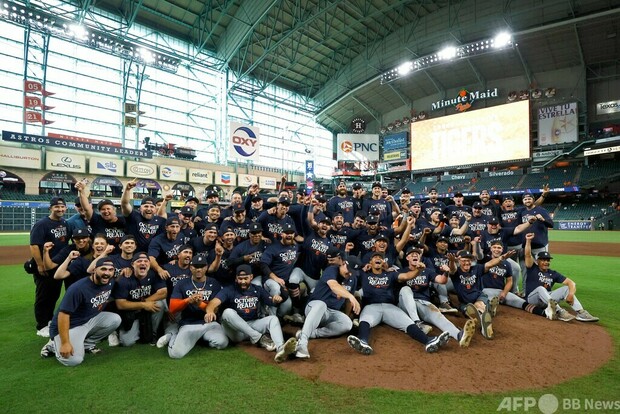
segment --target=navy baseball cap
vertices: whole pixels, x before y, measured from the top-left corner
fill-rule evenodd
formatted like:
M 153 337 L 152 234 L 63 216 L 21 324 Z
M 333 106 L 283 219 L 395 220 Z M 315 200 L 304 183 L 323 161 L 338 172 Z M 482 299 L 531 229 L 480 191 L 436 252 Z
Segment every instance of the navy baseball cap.
M 190 264 L 195 267 L 201 267 L 206 266 L 208 265 L 206 256 L 202 255 L 197 255 L 193 256 L 191 261 Z
M 218 228 L 216 223 L 208 223 L 205 228 L 205 231 L 209 231 L 211 230 L 218 231 Z
M 192 217 L 194 213 L 194 211 L 191 207 L 187 206 L 181 208 L 180 213 L 181 215 L 186 216 Z
M 285 223 L 282 227 L 282 233 L 294 233 L 295 231 L 295 230 L 294 226 L 290 223 Z
M 457 254 L 459 258 L 468 259 L 473 259 L 474 257 L 469 251 L 463 250 L 461 252 L 460 250 Z
M 460 192 L 456 192 L 454 195 L 454 197 L 464 197 L 462 193 Z
M 374 253 L 373 251 L 370 257 L 370 259 L 375 258 L 373 257 L 378 256 L 382 258 L 382 259 L 386 257 L 385 256 L 382 252 L 379 252 L 375 251 Z
M 539 253 L 538 252 L 537 259 L 550 260 L 554 258 L 549 254 L 549 252 L 544 251 Z
M 326 196 L 320 195 L 316 197 L 316 200 L 321 203 L 325 203 L 327 200 Z
M 193 252 L 194 248 L 193 250 L 193 246 L 187 243 L 179 247 L 179 253 L 186 250 L 191 250 Z
M 135 242 L 135 236 L 132 234 L 125 234 L 121 239 L 119 243 L 119 245 L 124 243 L 125 241 L 130 240 L 134 240 Z
M 140 205 L 151 204 L 155 205 L 156 203 L 156 202 L 155 198 L 148 196 L 144 198 L 143 198 Z
M 218 197 L 219 199 L 219 195 L 218 192 L 213 190 L 208 190 L 206 194 L 206 198 L 214 197 Z
M 328 223 L 326 224 L 331 225 L 331 219 L 329 217 L 325 216 L 324 216 L 317 222 L 320 223 Z
M 241 204 L 235 204 L 232 209 L 234 210 L 232 211 L 236 213 L 239 212 L 244 212 L 245 210 L 244 206 Z
M 436 241 L 436 243 L 443 242 L 449 243 L 449 239 L 447 237 L 443 236 L 439 236 Z
M 262 200 L 262 198 L 259 194 L 257 194 L 255 195 L 251 198 L 252 203 L 253 202 Z
M 97 259 L 95 266 L 97 268 L 103 266 L 108 266 L 115 267 L 115 264 L 113 260 L 109 257 L 105 256 L 106 257 L 101 257 Z
M 414 245 L 410 247 L 409 247 L 406 252 L 405 257 L 414 252 L 416 252 L 420 254 L 421 256 L 423 253 L 423 249 L 420 249 Z
M 357 190 L 358 190 L 363 188 L 361 184 L 359 183 L 355 183 L 352 185 L 352 189 Z
M 495 217 L 492 217 L 492 218 L 488 220 L 487 224 L 493 225 L 497 225 L 499 224 L 499 220 Z
M 185 201 L 185 203 L 192 202 L 192 201 L 198 204 L 200 204 L 200 202 L 198 198 L 193 196 L 188 198 Z
M 375 182 L 373 183 L 371 188 L 379 187 L 380 189 L 382 186 L 383 185 L 379 182 Z
M 503 197 L 503 201 L 509 200 L 514 201 L 514 197 L 511 195 L 507 195 Z
M 375 224 L 379 222 L 379 217 L 374 215 L 370 215 L 366 218 L 366 222 L 369 224 L 371 224 L 375 223 Z
M 140 259 L 144 259 L 149 260 L 147 253 L 143 252 L 138 252 L 134 254 L 132 258 L 132 263 Z
M 326 257 L 329 259 L 333 259 L 338 257 L 342 257 L 342 251 L 339 249 L 335 247 L 332 246 L 328 248 L 326 252 Z
M 339 211 L 338 212 L 334 212 L 332 215 L 332 218 L 335 218 L 337 216 L 343 216 L 343 213 Z
M 320 194 L 324 194 L 326 191 L 324 187 L 322 186 L 318 188 L 317 191 Z
M 225 234 L 230 232 L 234 233 L 234 232 L 233 228 L 229 226 L 227 226 L 220 228 L 220 230 L 219 235 L 221 236 L 225 235 Z
M 261 224 L 257 222 L 252 222 L 251 224 L 250 222 L 249 231 L 251 233 L 262 233 L 263 229 Z
M 50 201 L 50 207 L 52 207 L 58 205 L 66 205 L 65 200 L 61 197 L 53 197 Z
M 86 238 L 90 237 L 90 232 L 86 229 L 81 228 L 79 229 L 74 229 L 72 233 L 72 237 L 73 239 L 80 238 Z
M 525 193 L 523 193 L 522 198 L 523 199 L 529 197 L 533 198 L 533 195 L 531 193 L 527 192 Z
M 213 203 L 211 204 L 209 204 L 207 208 L 209 210 L 215 208 L 219 210 L 221 210 L 221 206 L 219 204 Z
M 251 266 L 246 264 L 241 264 L 243 265 L 239 265 L 236 269 L 236 274 L 237 276 L 241 276 L 246 275 L 244 276 L 251 275 L 252 275 L 252 271 Z
M 290 198 L 286 196 L 283 196 L 279 198 L 278 201 L 279 204 L 289 205 L 291 204 L 290 199 Z
M 406 187 L 401 190 L 401 194 L 411 194 L 411 190 L 407 187 Z
M 109 206 L 115 207 L 113 202 L 111 200 L 107 199 L 102 199 L 97 205 L 97 210 L 101 210 L 102 207 L 106 205 L 111 205 Z
M 353 256 L 349 256 L 346 261 L 348 269 L 351 271 L 361 269 L 363 266 L 361 262 L 357 257 Z
M 482 203 L 480 202 L 475 202 L 472 206 L 473 209 L 482 209 Z
M 166 219 L 165 226 L 170 226 L 168 225 L 176 224 L 180 225 L 181 224 L 179 218 L 175 216 L 171 217 L 169 217 Z
M 381 240 L 383 240 L 387 242 L 389 242 L 389 238 L 384 234 L 379 234 L 375 239 L 375 243 Z

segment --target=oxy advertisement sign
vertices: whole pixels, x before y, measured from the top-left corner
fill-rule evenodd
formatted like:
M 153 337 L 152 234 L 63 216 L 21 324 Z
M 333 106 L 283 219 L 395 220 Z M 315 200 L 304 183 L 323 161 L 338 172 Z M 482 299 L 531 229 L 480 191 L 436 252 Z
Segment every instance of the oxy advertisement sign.
M 186 181 L 186 168 L 177 166 L 165 165 L 160 165 L 159 170 L 159 180 L 180 181 Z
M 235 122 L 230 122 L 229 152 L 229 156 L 234 159 L 246 161 L 259 159 L 259 145 L 260 135 L 259 128 L 254 126 L 246 125 Z
M 337 139 L 337 161 L 360 161 L 364 162 L 371 161 L 379 161 L 379 134 L 338 134 Z
M 204 170 L 203 169 L 189 168 L 188 175 L 188 182 L 192 183 L 205 184 L 213 184 L 213 175 L 212 171 Z
M 70 155 L 48 151 L 46 154 L 46 169 L 53 171 L 65 171 L 86 173 L 86 158 L 82 155 Z
M 14 147 L 8 147 L 0 146 L 0 165 L 8 167 L 9 166 L 30 169 L 40 169 L 41 167 L 42 156 L 40 150 L 29 149 Z
M 124 161 L 116 159 L 97 157 L 89 157 L 89 173 L 95 175 L 120 176 L 124 176 Z
M 127 161 L 127 177 L 132 178 L 145 178 L 156 179 L 157 175 L 156 166 L 153 164 L 149 164 L 141 162 Z

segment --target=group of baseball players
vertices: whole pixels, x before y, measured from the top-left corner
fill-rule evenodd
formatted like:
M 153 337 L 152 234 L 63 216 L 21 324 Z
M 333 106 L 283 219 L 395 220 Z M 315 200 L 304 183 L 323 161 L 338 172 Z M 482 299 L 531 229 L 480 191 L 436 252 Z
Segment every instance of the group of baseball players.
M 107 338 L 109 346 L 131 346 L 140 342 L 167 348 L 170 358 L 182 358 L 197 345 L 222 349 L 245 340 L 274 353 L 278 364 L 292 357 L 310 359 L 309 339 L 345 336 L 350 347 L 364 355 L 372 354 L 371 329 L 382 323 L 403 331 L 432 354 L 453 339 L 462 347 L 468 347 L 477 330 L 488 340 L 494 337 L 493 320 L 501 303 L 553 320 L 598 322 L 577 300 L 575 282 L 550 268 L 547 231 L 554 224 L 543 205 L 547 190 L 537 199 L 527 192 L 522 198 L 523 207 L 515 207 L 513 196 L 505 196 L 499 205 L 485 189 L 471 206 L 465 205 L 463 194 L 455 193 L 449 206 L 440 201 L 434 188 L 422 202 L 412 198 L 408 188 L 401 190 L 398 202 L 383 191 L 380 183 L 374 183 L 369 195 L 358 182 L 349 188 L 344 181 L 338 184 L 335 195 L 328 200 L 320 189 L 309 194 L 282 190 L 277 197 L 264 199 L 257 184 L 250 185 L 245 195 L 234 193 L 229 206 L 221 207 L 217 190 L 207 191 L 205 208 L 196 197 L 188 197 L 181 209 L 167 213 L 168 194 L 164 199 L 142 198 L 139 209 L 133 209 L 131 196 L 136 180 L 126 183 L 120 202 L 120 215 L 111 199 L 91 206 L 87 181 L 77 182 L 76 214 L 65 221 L 67 206 L 63 197 L 50 200 L 50 214 L 33 225 L 30 240 L 32 259 L 25 264 L 26 271 L 33 274 L 36 289 L 34 309 L 38 335 L 49 338 L 41 351 L 42 358 L 54 356 L 67 367 L 81 364 L 85 355 L 101 353 L 98 343 Z M 287 340 L 281 328 L 284 322 L 301 328 Z M 461 313 L 466 319 L 459 328 L 446 315 Z M 575 315 L 559 305 L 566 301 Z M 64 283 L 65 293 L 56 309 Z

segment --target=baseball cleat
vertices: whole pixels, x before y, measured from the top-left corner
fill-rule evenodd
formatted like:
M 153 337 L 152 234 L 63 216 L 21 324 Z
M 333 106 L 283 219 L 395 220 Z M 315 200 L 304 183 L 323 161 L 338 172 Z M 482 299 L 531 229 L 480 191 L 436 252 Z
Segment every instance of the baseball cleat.
M 265 349 L 270 352 L 272 352 L 276 350 L 276 346 L 275 344 L 269 335 L 265 334 L 263 334 L 257 343 L 257 345 Z
M 297 358 L 304 359 L 309 359 L 310 357 L 310 355 L 307 346 L 302 346 L 298 344 L 295 355 Z
M 50 323 L 48 323 L 48 325 L 38 330 L 37 330 L 36 334 L 39 336 L 47 338 L 51 337 L 50 336 L 49 327 Z
M 483 336 L 487 339 L 493 339 L 494 335 L 492 325 L 492 318 L 491 314 L 487 311 L 481 313 L 480 316 L 481 331 Z
M 371 346 L 367 343 L 364 341 L 353 335 L 351 335 L 347 337 L 347 341 L 351 347 L 361 354 L 368 355 L 372 354 L 373 350 Z
M 452 307 L 449 302 L 442 302 L 438 307 L 441 313 L 458 313 L 458 310 Z
M 595 322 L 599 321 L 599 318 L 592 315 L 587 311 L 583 309 L 577 312 L 576 320 L 578 321 L 585 322 Z
M 467 320 L 460 334 L 459 343 L 459 347 L 468 347 L 471 341 L 471 340 L 475 333 L 476 325 L 473 320 Z
M 156 344 L 157 348 L 161 348 L 159 349 L 166 347 L 169 343 L 171 338 L 171 334 L 165 334 L 158 339 Z M 118 337 L 116 337 L 116 338 L 118 342 Z M 110 343 L 110 338 L 108 338 L 109 340 Z
M 50 339 L 43 347 L 40 352 L 41 357 L 44 358 L 55 356 L 55 345 L 54 341 Z
M 562 308 L 558 309 L 560 310 L 556 310 L 556 315 L 558 320 L 566 322 L 570 322 L 576 318 L 566 310 Z
M 108 343 L 109 347 L 116 347 L 120 345 L 119 337 L 117 332 L 112 332 L 108 337 Z
M 281 349 L 277 352 L 274 359 L 276 363 L 280 363 L 285 361 L 289 355 L 293 354 L 296 350 L 297 344 L 297 340 L 294 338 L 289 338 L 284 344 Z
M 475 306 L 474 305 L 470 303 L 471 304 L 467 304 L 465 308 L 465 312 L 466 316 L 473 320 L 477 325 L 479 321 L 479 313 Z
M 497 313 L 497 311 L 499 304 L 499 297 L 496 296 L 489 301 L 489 308 L 488 310 L 491 316 L 491 317 L 495 317 Z
M 432 353 L 437 352 L 440 347 L 444 346 L 448 342 L 449 338 L 449 334 L 446 330 L 446 332 L 444 332 L 438 336 L 434 337 L 431 338 L 427 344 L 426 343 L 425 349 L 427 353 Z
M 85 348 L 85 353 L 96 355 L 101 353 L 102 351 L 101 349 L 96 346 L 92 346 L 88 348 Z
M 550 320 L 556 320 L 557 318 L 556 311 L 557 303 L 554 299 L 550 299 L 547 306 L 544 311 L 545 316 Z
M 284 315 L 283 320 L 291 324 L 303 325 L 305 318 L 301 315 L 299 313 L 295 313 L 291 315 Z

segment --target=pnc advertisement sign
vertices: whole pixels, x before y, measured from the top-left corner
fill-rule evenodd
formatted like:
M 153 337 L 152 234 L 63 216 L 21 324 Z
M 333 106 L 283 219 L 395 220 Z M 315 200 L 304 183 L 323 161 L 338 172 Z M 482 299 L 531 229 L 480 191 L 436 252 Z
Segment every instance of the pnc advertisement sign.
M 240 160 L 259 160 L 259 145 L 260 135 L 258 127 L 232 122 L 230 124 L 230 138 L 229 153 L 231 157 Z
M 337 157 L 338 161 L 379 161 L 379 134 L 338 134 L 337 139 Z

